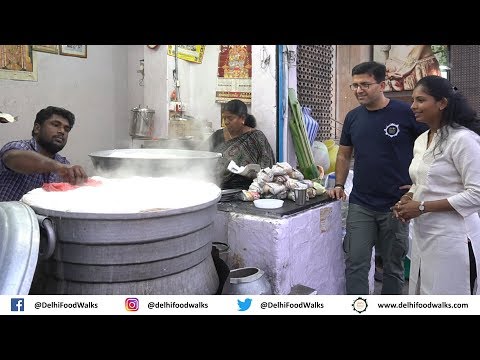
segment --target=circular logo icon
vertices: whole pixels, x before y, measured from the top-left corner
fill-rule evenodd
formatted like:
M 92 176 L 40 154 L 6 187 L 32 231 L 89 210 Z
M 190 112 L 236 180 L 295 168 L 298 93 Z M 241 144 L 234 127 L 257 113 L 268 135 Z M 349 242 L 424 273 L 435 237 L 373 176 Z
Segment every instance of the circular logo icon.
M 400 130 L 398 124 L 391 123 L 389 124 L 388 124 L 384 130 L 385 134 L 386 135 L 392 138 L 398 135 Z
M 367 307 L 368 307 L 367 300 L 363 298 L 360 297 L 355 300 L 354 301 L 352 305 L 354 311 L 361 313 L 365 311 L 366 311 Z

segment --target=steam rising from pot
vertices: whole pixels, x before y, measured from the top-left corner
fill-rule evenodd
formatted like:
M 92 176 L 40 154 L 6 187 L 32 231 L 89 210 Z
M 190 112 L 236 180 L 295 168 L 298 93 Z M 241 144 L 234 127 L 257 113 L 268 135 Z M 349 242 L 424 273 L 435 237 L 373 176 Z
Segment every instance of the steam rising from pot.
M 126 178 L 134 176 L 157 177 L 169 176 L 185 179 L 195 179 L 210 182 L 215 182 L 215 166 L 222 154 L 213 152 L 203 151 L 172 149 L 117 149 L 94 152 L 89 155 L 93 163 L 97 175 L 109 178 Z

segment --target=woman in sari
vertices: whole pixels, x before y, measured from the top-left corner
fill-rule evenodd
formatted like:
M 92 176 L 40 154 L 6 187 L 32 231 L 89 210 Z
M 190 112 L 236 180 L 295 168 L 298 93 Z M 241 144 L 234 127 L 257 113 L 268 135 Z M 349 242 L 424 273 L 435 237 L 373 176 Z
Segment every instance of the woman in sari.
M 262 131 L 255 129 L 256 125 L 256 120 L 254 116 L 248 113 L 246 104 L 240 100 L 235 99 L 227 102 L 223 111 L 225 127 L 216 131 L 209 139 L 209 151 L 221 153 L 223 156 L 218 161 L 216 168 L 216 178 L 217 182 L 222 189 L 231 189 L 236 188 L 247 189 L 257 174 L 253 172 L 248 174 L 249 176 L 244 176 L 230 172 L 227 167 L 232 159 L 239 166 L 245 166 L 249 164 L 258 164 L 262 168 L 271 167 L 275 162 L 275 156 L 271 147 L 266 137 Z

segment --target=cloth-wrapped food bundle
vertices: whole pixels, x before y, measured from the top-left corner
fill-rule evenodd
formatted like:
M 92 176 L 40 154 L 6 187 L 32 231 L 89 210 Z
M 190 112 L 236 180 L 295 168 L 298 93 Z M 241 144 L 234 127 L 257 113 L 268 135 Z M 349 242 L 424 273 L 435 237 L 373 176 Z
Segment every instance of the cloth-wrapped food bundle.
M 258 172 L 257 176 L 252 182 L 247 190 L 243 190 L 240 196 L 241 200 L 246 201 L 253 201 L 260 198 L 289 199 L 295 202 L 295 189 L 307 189 L 307 199 L 323 194 L 326 190 L 319 180 L 313 180 L 305 179 L 303 174 L 299 170 L 295 169 L 289 164 L 285 162 L 279 162 L 272 166 L 272 168 L 266 168 L 262 169 Z M 323 169 L 318 169 L 319 173 L 323 174 Z

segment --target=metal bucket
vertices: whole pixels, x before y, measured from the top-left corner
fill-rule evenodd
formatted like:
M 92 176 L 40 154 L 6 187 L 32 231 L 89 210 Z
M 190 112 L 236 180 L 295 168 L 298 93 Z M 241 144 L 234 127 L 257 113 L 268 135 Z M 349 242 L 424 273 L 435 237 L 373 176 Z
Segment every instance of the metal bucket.
M 153 135 L 154 126 L 153 117 L 155 111 L 147 107 L 143 108 L 139 105 L 139 107 L 136 107 L 131 110 L 132 114 L 131 122 L 130 127 L 130 136 L 137 138 L 151 138 Z
M 39 224 L 35 214 L 29 206 L 17 201 L 0 202 L 0 295 L 27 295 L 29 291 L 36 267 L 40 246 L 40 239 Z
M 270 283 L 267 279 L 263 270 L 255 267 L 245 267 L 242 268 L 231 270 L 224 285 L 222 292 L 223 295 L 269 295 L 273 294 Z

